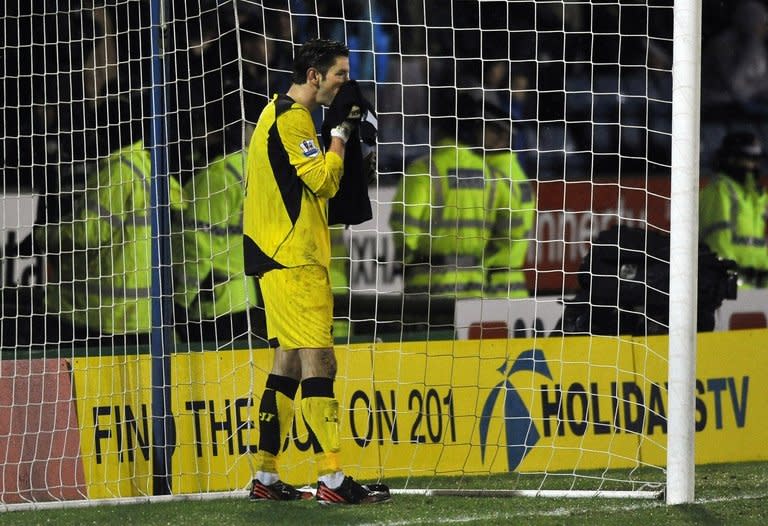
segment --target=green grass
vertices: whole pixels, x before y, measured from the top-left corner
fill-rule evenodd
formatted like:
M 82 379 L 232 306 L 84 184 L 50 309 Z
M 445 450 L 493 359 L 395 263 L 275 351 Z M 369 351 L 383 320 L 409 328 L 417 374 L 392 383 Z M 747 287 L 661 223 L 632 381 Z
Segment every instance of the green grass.
M 204 501 L 183 501 L 32 511 L 17 511 L 0 513 L 0 525 L 68 524 L 77 525 L 226 525 L 270 526 L 289 525 L 323 525 L 370 524 L 399 526 L 437 524 L 484 525 L 493 524 L 566 525 L 583 524 L 593 526 L 608 525 L 637 526 L 690 524 L 703 525 L 711 524 L 768 525 L 768 462 L 701 466 L 697 467 L 696 502 L 690 505 L 667 506 L 661 501 L 599 498 L 580 499 L 461 497 L 432 497 L 396 495 L 392 502 L 378 505 L 353 507 L 321 507 L 313 502 L 279 503 L 252 503 L 244 499 L 227 499 Z M 522 487 L 515 474 L 477 480 L 479 487 L 508 488 L 511 476 L 515 487 Z M 446 479 L 439 484 L 443 487 L 455 486 L 455 480 Z

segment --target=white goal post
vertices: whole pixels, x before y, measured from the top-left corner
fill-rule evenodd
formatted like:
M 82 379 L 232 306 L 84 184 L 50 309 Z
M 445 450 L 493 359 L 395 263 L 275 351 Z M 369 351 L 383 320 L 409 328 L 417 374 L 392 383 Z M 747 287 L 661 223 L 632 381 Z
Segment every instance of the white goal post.
M 350 47 L 351 73 L 375 108 L 378 120 L 378 174 L 369 187 L 373 218 L 358 225 L 332 227 L 334 315 L 343 469 L 360 481 L 386 481 L 397 495 L 435 496 L 665 498 L 670 505 L 694 501 L 694 441 L 697 397 L 696 363 L 701 1 L 695 0 L 536 1 L 532 0 L 126 0 L 35 3 L 11 0 L 3 7 L 2 178 L 0 189 L 2 302 L 0 401 L 0 511 L 246 495 L 258 442 L 258 407 L 272 358 L 257 281 L 243 273 L 242 188 L 248 140 L 258 115 L 273 94 L 288 89 L 296 46 L 313 37 L 339 39 Z M 311 438 L 298 411 L 279 464 L 283 479 L 298 486 L 315 484 Z M 664 265 L 667 282 L 651 282 L 644 269 Z M 615 252 L 614 269 L 600 266 L 598 250 Z M 631 269 L 616 260 L 632 256 Z M 319 130 L 324 111 L 313 114 Z
M 673 66 L 672 171 L 671 206 L 673 210 L 670 233 L 670 314 L 669 365 L 669 418 L 667 464 L 667 503 L 672 504 L 691 503 L 694 499 L 694 461 L 696 350 L 696 308 L 698 265 L 697 255 L 698 249 L 699 129 L 701 58 L 701 2 L 695 0 L 675 1 L 674 32 L 676 41 Z

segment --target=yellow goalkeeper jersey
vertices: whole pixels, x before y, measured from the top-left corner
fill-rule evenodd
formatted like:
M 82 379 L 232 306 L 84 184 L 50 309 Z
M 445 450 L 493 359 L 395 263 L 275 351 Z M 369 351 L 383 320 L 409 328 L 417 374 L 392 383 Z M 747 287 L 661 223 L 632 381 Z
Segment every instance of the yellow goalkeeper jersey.
M 245 269 L 246 274 L 259 276 L 270 270 L 314 264 L 328 268 L 330 261 L 330 239 L 327 216 L 327 201 L 337 192 L 343 169 L 343 158 L 332 152 L 324 154 L 309 110 L 286 95 L 278 95 L 264 108 L 253 133 L 248 151 L 243 220 Z

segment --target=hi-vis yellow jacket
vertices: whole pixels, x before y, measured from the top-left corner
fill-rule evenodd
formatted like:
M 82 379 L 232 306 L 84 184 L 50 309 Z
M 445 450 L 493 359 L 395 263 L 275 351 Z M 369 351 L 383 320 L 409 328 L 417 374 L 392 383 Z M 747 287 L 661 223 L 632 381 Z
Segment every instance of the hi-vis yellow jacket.
M 247 156 L 246 189 L 243 220 L 245 272 L 249 275 L 260 275 L 272 269 L 314 264 L 328 268 L 330 261 L 330 239 L 327 216 L 327 200 L 337 192 L 343 171 L 343 159 L 334 153 L 323 154 L 309 110 L 285 95 L 278 95 L 266 106 L 259 119 L 252 137 Z
M 217 158 L 207 167 L 197 172 L 183 187 L 185 198 L 190 200 L 188 208 L 183 214 L 183 231 L 174 239 L 173 250 L 177 275 L 175 301 L 187 309 L 189 320 L 212 320 L 223 315 L 244 311 L 255 306 L 257 302 L 255 279 L 244 277 L 242 239 L 242 179 L 245 151 L 238 151 Z
M 723 173 L 719 173 L 700 191 L 699 212 L 700 241 L 706 243 L 719 257 L 734 260 L 742 271 L 768 271 L 768 248 L 766 244 L 766 217 L 768 202 L 768 195 L 756 180 L 753 174 L 748 174 L 743 185 Z
M 151 332 L 151 263 L 150 188 L 151 164 L 150 155 L 140 141 L 113 153 L 101 162 L 97 173 L 88 178 L 85 193 L 75 202 L 72 220 L 61 222 L 56 232 L 48 231 L 50 251 L 58 253 L 57 268 L 59 276 L 50 276 L 47 291 L 47 305 L 65 318 L 71 319 L 75 324 L 103 334 L 123 334 Z M 184 206 L 179 183 L 172 177 L 168 177 L 171 208 L 180 209 Z
M 431 156 L 418 159 L 408 166 L 395 196 L 390 219 L 396 249 L 402 254 L 404 264 L 404 288 L 406 292 L 425 292 L 462 297 L 528 297 L 525 278 L 521 270 L 535 217 L 535 209 L 532 190 L 514 154 L 501 154 L 492 161 L 470 149 L 444 140 L 433 149 Z
M 486 164 L 491 170 L 496 186 L 496 211 L 490 239 L 485 254 L 486 278 L 485 297 L 527 297 L 528 293 L 524 270 L 528 247 L 535 235 L 536 200 L 530 180 L 524 171 L 515 153 L 510 151 L 486 153 Z

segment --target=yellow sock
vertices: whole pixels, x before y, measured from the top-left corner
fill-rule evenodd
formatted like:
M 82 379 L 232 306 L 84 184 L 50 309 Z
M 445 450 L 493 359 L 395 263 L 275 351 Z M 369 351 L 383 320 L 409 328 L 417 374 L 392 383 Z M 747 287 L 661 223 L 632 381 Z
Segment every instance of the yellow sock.
M 317 469 L 319 476 L 340 472 L 339 452 L 340 448 L 339 425 L 339 405 L 333 394 L 333 380 L 329 378 L 317 377 L 305 378 L 301 383 L 302 391 L 302 414 L 307 426 L 313 435 Z
M 277 466 L 277 456 L 274 455 L 264 450 L 259 450 L 256 455 L 255 462 L 256 471 L 262 471 L 268 473 L 278 473 Z
M 312 431 L 320 447 L 316 454 L 317 471 L 319 476 L 334 473 L 340 470 L 339 456 L 340 446 L 338 415 L 338 402 L 335 398 L 321 397 L 302 398 L 302 414 L 308 426 Z

